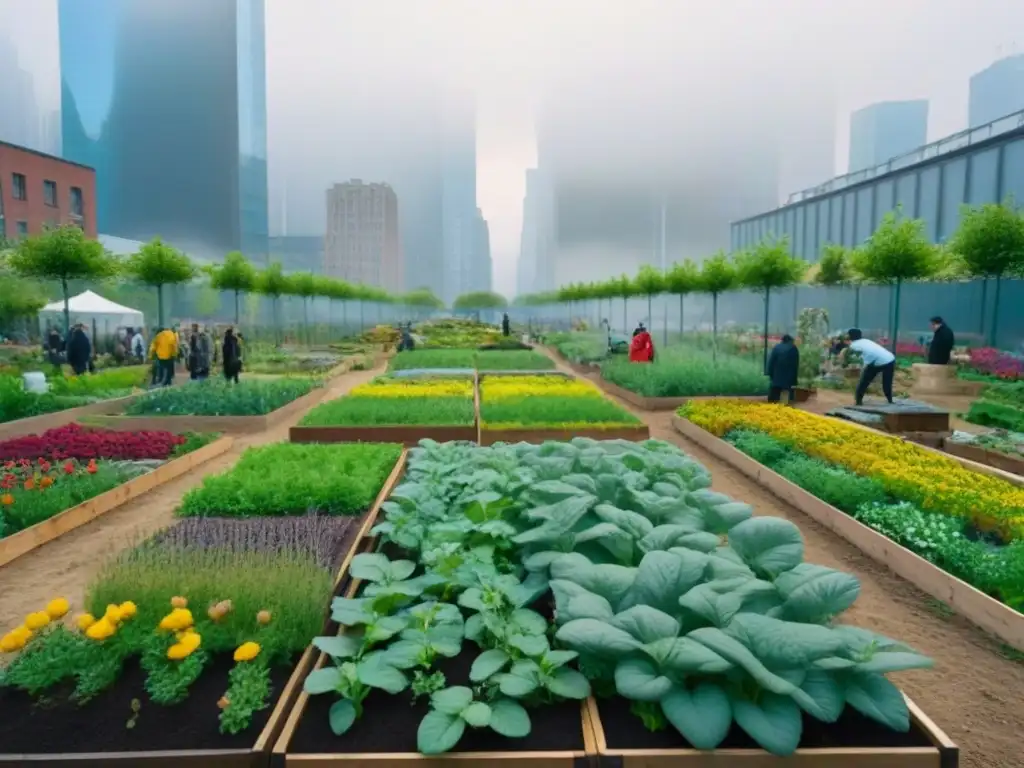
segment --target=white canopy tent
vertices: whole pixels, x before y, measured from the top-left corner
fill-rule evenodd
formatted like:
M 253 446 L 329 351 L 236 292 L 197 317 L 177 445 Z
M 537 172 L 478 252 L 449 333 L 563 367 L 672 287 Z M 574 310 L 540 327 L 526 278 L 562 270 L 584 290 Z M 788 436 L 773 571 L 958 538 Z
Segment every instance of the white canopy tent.
M 69 299 L 70 324 L 85 323 L 91 332 L 94 321 L 98 333 L 110 334 L 120 327 L 144 328 L 144 316 L 142 312 L 113 302 L 89 290 Z M 39 313 L 40 328 L 44 333 L 48 327 L 57 327 L 63 332 L 64 320 L 64 303 L 60 300 L 43 306 Z

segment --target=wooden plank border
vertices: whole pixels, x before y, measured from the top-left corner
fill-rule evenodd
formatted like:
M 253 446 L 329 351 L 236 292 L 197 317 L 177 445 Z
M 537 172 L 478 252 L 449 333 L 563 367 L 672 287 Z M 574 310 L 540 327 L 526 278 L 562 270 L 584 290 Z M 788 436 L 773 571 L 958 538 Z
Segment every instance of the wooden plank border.
M 25 554 L 121 506 L 147 492 L 179 477 L 208 460 L 226 453 L 233 445 L 233 437 L 222 437 L 204 446 L 166 463 L 147 473 L 134 478 L 114 488 L 14 534 L 0 539 L 0 566 L 6 565 Z
M 1018 458 L 995 451 L 969 444 L 961 443 L 944 438 L 942 442 L 942 451 L 956 458 L 968 459 L 973 462 L 997 469 L 1003 472 L 1013 474 L 1024 478 L 1024 457 Z
M 577 437 L 591 438 L 597 440 L 612 440 L 621 439 L 635 441 L 647 440 L 650 436 L 649 425 L 642 425 L 601 429 L 597 428 L 589 429 L 564 430 L 536 428 L 510 429 L 491 429 L 481 426 L 480 435 L 480 445 L 489 446 L 499 442 L 515 443 L 520 442 L 538 444 L 548 441 L 556 441 L 565 442 Z
M 125 431 L 219 432 L 238 435 L 255 433 L 268 430 L 304 411 L 324 398 L 328 392 L 326 386 L 318 386 L 308 393 L 267 414 L 254 416 L 211 416 L 191 415 L 169 416 L 147 416 L 113 415 L 89 417 L 88 424 L 114 430 Z
M 912 725 L 925 733 L 933 745 L 929 747 L 879 748 L 817 748 L 799 749 L 790 757 L 780 758 L 762 750 L 744 749 L 722 749 L 710 751 L 691 749 L 617 749 L 608 746 L 596 702 L 592 699 L 588 700 L 589 718 L 592 725 L 600 765 L 618 768 L 757 768 L 777 768 L 784 763 L 789 768 L 959 768 L 959 749 L 944 732 L 940 729 L 904 694 L 910 712 Z
M 303 681 L 316 660 L 314 647 L 310 645 L 301 654 L 273 708 L 269 719 L 250 749 L 145 751 L 96 753 L 30 754 L 0 754 L 0 768 L 29 765 L 36 766 L 73 766 L 77 768 L 101 768 L 111 765 L 154 768 L 265 768 L 269 759 L 269 751 L 285 726 L 285 721 L 301 691 Z M 403 450 L 369 510 L 337 572 L 334 593 L 345 583 L 352 560 L 361 550 L 382 506 L 403 475 L 408 453 Z
M 877 562 L 885 566 L 926 593 L 948 604 L 959 614 L 1014 648 L 1024 651 L 1024 615 L 1001 603 L 825 502 L 746 455 L 728 443 L 687 420 L 676 416 L 672 423 L 678 432 L 764 487 L 776 496 L 840 536 Z

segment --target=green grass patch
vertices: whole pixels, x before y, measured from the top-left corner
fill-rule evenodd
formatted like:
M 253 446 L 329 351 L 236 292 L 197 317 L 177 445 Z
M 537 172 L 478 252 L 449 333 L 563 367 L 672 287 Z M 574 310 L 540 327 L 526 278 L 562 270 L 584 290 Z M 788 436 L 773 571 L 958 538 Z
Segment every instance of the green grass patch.
M 406 397 L 400 398 L 360 396 L 356 397 L 343 397 L 321 404 L 306 414 L 300 422 L 300 426 L 374 426 L 407 425 L 472 425 L 474 421 L 474 404 L 471 398 L 443 396 Z
M 265 415 L 311 392 L 319 384 L 316 380 L 308 378 L 286 378 L 282 379 L 244 379 L 237 385 L 214 379 L 200 382 L 191 382 L 183 386 L 162 388 L 151 391 L 132 402 L 124 411 L 128 415 L 160 416 L 164 415 L 237 416 Z
M 556 364 L 550 358 L 530 350 L 479 350 L 476 356 L 476 367 L 482 371 L 539 371 L 554 370 Z
M 423 349 L 399 352 L 389 362 L 388 371 L 395 371 L 415 369 L 472 369 L 475 365 L 476 350 L 470 349 Z
M 373 502 L 401 454 L 400 445 L 363 443 L 329 445 L 278 443 L 247 450 L 233 469 L 225 473 L 205 478 L 202 485 L 186 493 L 176 514 L 183 516 L 223 516 L 300 515 L 313 510 L 330 514 L 355 515 L 367 509 Z
M 610 357 L 601 364 L 601 374 L 606 380 L 646 397 L 683 397 L 717 395 L 740 396 L 753 396 L 767 394 L 768 382 L 759 363 L 720 353 L 716 363 L 709 352 L 690 346 L 678 346 L 656 350 L 656 361 L 650 364 L 631 363 L 625 357 Z

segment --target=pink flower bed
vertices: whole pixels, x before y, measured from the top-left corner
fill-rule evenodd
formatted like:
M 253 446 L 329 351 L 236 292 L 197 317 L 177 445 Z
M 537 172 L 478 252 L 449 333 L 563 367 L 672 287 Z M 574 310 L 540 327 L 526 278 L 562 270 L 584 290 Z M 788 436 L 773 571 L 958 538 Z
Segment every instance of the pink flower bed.
M 39 435 L 28 435 L 0 442 L 0 460 L 15 461 L 26 459 L 33 461 L 44 459 L 49 461 L 106 459 L 121 460 L 136 460 L 147 459 L 166 460 L 178 445 L 185 443 L 184 436 L 164 431 L 144 431 L 134 432 L 89 428 L 75 423 L 47 431 Z
M 981 373 L 1008 380 L 1024 379 L 1024 360 L 992 347 L 968 349 L 969 361 L 968 366 Z

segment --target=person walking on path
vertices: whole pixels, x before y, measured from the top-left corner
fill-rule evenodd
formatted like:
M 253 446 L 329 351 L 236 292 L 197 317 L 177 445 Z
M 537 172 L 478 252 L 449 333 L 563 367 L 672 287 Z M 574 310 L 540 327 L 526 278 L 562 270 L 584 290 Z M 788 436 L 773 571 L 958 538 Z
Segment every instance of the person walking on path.
M 209 337 L 205 332 L 200 330 L 198 323 L 193 323 L 189 341 L 188 366 L 191 380 L 205 380 L 209 374 L 211 362 L 211 345 Z
M 869 386 L 877 375 L 881 373 L 882 381 L 882 391 L 888 403 L 893 404 L 893 395 L 892 390 L 895 367 L 895 356 L 891 352 L 875 342 L 864 338 L 860 329 L 851 327 L 848 332 L 850 344 L 846 353 L 852 350 L 861 354 L 863 361 L 863 367 L 860 379 L 855 390 L 855 405 L 862 405 L 864 396 Z
M 221 353 L 224 375 L 226 380 L 238 384 L 241 367 L 240 347 L 238 339 L 234 334 L 232 327 L 228 327 L 224 334 L 222 345 Z
M 173 383 L 175 362 L 178 356 L 178 337 L 174 330 L 166 328 L 159 331 L 154 338 L 151 347 L 152 354 L 156 361 L 159 372 L 157 384 L 161 386 L 169 386 Z
M 780 403 L 783 390 L 787 392 L 787 404 L 793 405 L 795 396 L 794 389 L 798 379 L 800 352 L 791 335 L 785 334 L 779 343 L 774 346 L 768 358 L 765 373 L 770 382 L 768 401 L 774 403 Z
M 940 316 L 934 316 L 929 320 L 933 331 L 933 337 L 928 349 L 927 364 L 938 365 L 948 365 L 950 361 L 955 339 L 954 333 Z
M 84 374 L 88 369 L 92 354 L 91 343 L 82 323 L 78 323 L 71 329 L 70 339 L 67 345 L 67 360 L 76 376 Z
M 132 336 L 130 342 L 130 354 L 140 363 L 144 362 L 146 349 L 145 342 L 142 332 L 143 328 L 139 327 Z
M 508 337 L 510 336 L 510 319 L 507 312 L 503 314 L 502 325 L 502 330 L 503 336 Z

